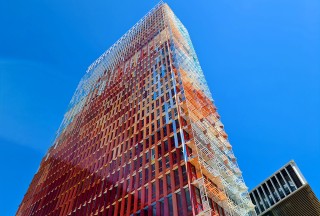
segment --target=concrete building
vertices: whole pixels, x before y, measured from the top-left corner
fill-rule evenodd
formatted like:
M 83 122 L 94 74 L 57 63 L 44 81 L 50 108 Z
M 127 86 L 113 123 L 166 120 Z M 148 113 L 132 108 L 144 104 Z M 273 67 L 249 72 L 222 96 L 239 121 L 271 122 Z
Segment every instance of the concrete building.
M 258 216 L 320 216 L 320 205 L 319 201 L 294 161 L 291 161 L 285 165 L 271 176 L 250 192 L 250 198 L 255 205 L 255 210 Z

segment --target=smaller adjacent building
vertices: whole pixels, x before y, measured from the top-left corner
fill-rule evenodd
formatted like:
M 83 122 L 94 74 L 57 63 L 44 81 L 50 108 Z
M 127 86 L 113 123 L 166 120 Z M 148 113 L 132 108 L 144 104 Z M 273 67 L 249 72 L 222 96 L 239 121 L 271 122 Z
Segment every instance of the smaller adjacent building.
M 258 216 L 320 216 L 320 205 L 319 201 L 294 161 L 290 161 L 280 169 L 250 192 L 250 198 L 255 206 L 255 210 Z

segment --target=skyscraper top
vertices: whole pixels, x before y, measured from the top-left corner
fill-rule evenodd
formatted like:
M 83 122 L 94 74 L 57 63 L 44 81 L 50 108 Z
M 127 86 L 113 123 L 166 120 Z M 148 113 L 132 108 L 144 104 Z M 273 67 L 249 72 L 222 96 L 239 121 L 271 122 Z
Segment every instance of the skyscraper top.
M 94 69 L 99 63 L 110 55 L 120 55 L 116 52 L 119 52 L 123 50 L 130 43 L 130 39 L 135 36 L 142 26 L 147 19 L 150 18 L 155 11 L 161 8 L 165 3 L 162 0 L 156 5 L 144 16 L 132 27 L 119 39 L 107 50 L 96 60 L 88 67 L 87 72 L 87 73 Z M 111 53 L 114 52 L 116 53 Z
M 72 121 L 74 117 L 82 108 L 88 94 L 95 88 L 102 85 L 109 85 L 110 82 L 96 82 L 105 74 L 109 74 L 111 80 L 118 67 L 124 64 L 129 64 L 128 60 L 140 49 L 144 46 L 165 28 L 168 26 L 167 19 L 165 17 L 170 9 L 162 0 L 157 4 L 127 32 L 95 61 L 89 67 L 86 74 L 83 77 L 79 83 L 77 88 L 69 104 L 67 112 L 57 132 L 56 136 L 57 138 Z M 59 143 L 55 141 L 56 145 Z

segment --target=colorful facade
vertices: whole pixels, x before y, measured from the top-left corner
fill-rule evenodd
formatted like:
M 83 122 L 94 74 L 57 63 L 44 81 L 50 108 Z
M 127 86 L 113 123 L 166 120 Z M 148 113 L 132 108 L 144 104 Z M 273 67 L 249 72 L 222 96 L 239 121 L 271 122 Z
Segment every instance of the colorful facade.
M 246 187 L 221 122 L 187 31 L 168 6 L 160 2 L 109 49 L 90 66 L 78 86 L 60 127 L 53 145 L 44 158 L 17 212 L 17 216 L 32 215 L 106 215 L 110 216 L 119 215 L 213 215 L 217 216 L 240 215 L 255 215 L 254 207 L 249 198 Z

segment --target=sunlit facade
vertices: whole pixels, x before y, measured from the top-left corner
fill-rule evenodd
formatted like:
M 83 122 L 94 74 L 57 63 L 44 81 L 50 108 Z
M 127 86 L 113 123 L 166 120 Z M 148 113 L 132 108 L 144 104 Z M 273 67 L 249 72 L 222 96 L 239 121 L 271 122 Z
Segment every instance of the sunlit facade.
M 207 215 L 224 216 L 256 215 L 234 155 L 221 122 L 187 31 L 180 21 L 166 4 L 160 2 L 109 49 L 90 66 L 78 86 L 60 127 L 53 145 L 44 158 L 18 210 L 17 215 L 101 215 L 105 216 L 126 215 L 144 216 L 149 215 Z

